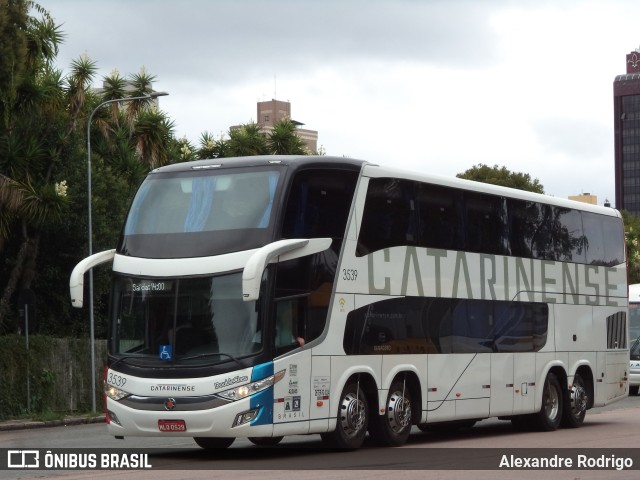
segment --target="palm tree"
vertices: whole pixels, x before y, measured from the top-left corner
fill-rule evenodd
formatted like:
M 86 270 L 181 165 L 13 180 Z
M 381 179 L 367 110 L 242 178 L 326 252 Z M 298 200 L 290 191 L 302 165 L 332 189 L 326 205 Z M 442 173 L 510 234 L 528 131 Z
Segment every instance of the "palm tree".
M 252 122 L 229 130 L 229 139 L 228 144 L 229 150 L 228 152 L 229 156 L 240 156 L 263 155 L 267 153 L 267 141 L 262 129 L 258 124 Z
M 116 71 L 106 78 L 102 92 L 93 92 L 90 86 L 96 71 L 96 64 L 84 55 L 72 63 L 70 74 L 65 77 L 53 66 L 62 34 L 46 11 L 30 0 L 13 0 L 0 6 L 0 173 L 0 251 L 6 260 L 0 263 L 0 333 L 16 330 L 15 311 L 9 307 L 17 289 L 30 287 L 36 271 L 36 261 L 41 247 L 53 254 L 49 239 L 73 244 L 66 256 L 72 256 L 82 249 L 86 199 L 83 167 L 86 160 L 86 124 L 89 113 L 104 100 L 149 94 L 154 77 L 143 71 L 125 81 Z M 133 188 L 150 168 L 167 163 L 169 156 L 169 146 L 173 144 L 173 123 L 163 114 L 153 109 L 148 101 L 133 101 L 97 111 L 91 128 L 95 129 L 94 190 L 94 210 L 97 214 L 96 231 L 112 240 L 117 234 L 122 216 Z M 66 268 L 68 262 L 52 260 L 47 269 Z M 59 235 L 60 228 L 74 229 L 65 235 Z M 62 271 L 48 276 L 57 282 Z M 71 179 L 67 198 L 66 179 Z
M 156 110 L 153 104 L 147 99 L 125 101 L 124 103 L 116 102 L 110 104 L 110 116 L 103 111 L 95 112 L 94 123 L 103 137 L 98 140 L 98 146 L 102 142 L 102 148 L 98 147 L 95 149 L 110 154 L 101 156 L 111 162 L 123 164 L 122 159 L 126 164 L 130 158 L 130 154 L 124 146 L 124 133 L 128 132 L 130 147 L 135 152 L 140 163 L 150 169 L 166 164 L 169 160 L 174 127 L 174 123 L 163 113 Z M 95 104 L 110 100 L 143 96 L 153 92 L 152 83 L 155 77 L 147 73 L 143 68 L 140 72 L 131 76 L 129 80 L 122 77 L 116 69 L 108 76 L 104 78 L 103 88 L 99 97 L 95 99 Z M 120 155 L 120 159 L 111 157 L 114 153 Z M 135 168 L 128 171 L 139 170 Z
M 8 7 L 22 9 L 26 12 L 33 8 L 40 14 L 39 18 L 29 16 L 26 22 L 18 23 L 17 33 L 26 40 L 26 44 L 17 43 L 17 54 L 12 57 L 19 65 L 14 65 L 19 75 L 13 77 L 9 91 L 3 92 L 2 100 L 3 121 L 0 125 L 0 171 L 4 172 L 0 180 L 0 248 L 11 248 L 16 250 L 12 265 L 2 276 L 6 279 L 0 298 L 0 332 L 12 329 L 8 321 L 10 300 L 17 287 L 28 288 L 33 277 L 33 269 L 28 267 L 35 264 L 42 230 L 57 222 L 66 203 L 66 187 L 63 182 L 55 182 L 55 167 L 60 164 L 62 153 L 68 144 L 68 134 L 73 129 L 62 126 L 71 124 L 69 120 L 77 110 L 69 104 L 65 105 L 65 95 L 61 74 L 52 67 L 62 35 L 47 12 L 33 2 L 11 2 Z
M 200 140 L 200 146 L 196 153 L 196 158 L 199 159 L 221 158 L 233 156 L 231 152 L 230 142 L 221 135 L 217 140 L 210 132 L 202 132 Z
M 71 127 L 74 131 L 78 126 L 79 118 L 84 111 L 87 101 L 89 86 L 95 75 L 96 71 L 96 63 L 88 58 L 85 54 L 78 59 L 73 61 L 71 67 L 71 73 L 67 78 L 67 86 L 66 93 L 68 101 L 70 114 L 72 119 Z
M 153 91 L 152 84 L 155 79 L 155 76 L 148 74 L 144 68 L 142 68 L 139 73 L 131 75 L 129 81 L 127 82 L 129 87 L 128 92 L 130 97 L 137 97 L 147 95 Z M 133 130 L 134 123 L 142 112 L 149 109 L 149 102 L 146 100 L 135 100 L 127 102 L 124 109 L 125 117 L 129 123 L 130 128 Z
M 151 169 L 167 164 L 169 161 L 169 149 L 170 141 L 173 135 L 174 123 L 167 118 L 166 115 L 160 112 L 148 109 L 139 113 L 132 132 L 135 146 L 141 162 L 146 165 Z
M 304 155 L 308 153 L 305 143 L 296 132 L 296 124 L 288 118 L 286 118 L 276 123 L 269 135 L 267 142 L 269 153 L 283 155 Z
M 5 320 L 10 307 L 10 300 L 20 281 L 25 288 L 29 287 L 33 275 L 25 276 L 25 268 L 28 263 L 33 264 L 38 254 L 41 230 L 53 224 L 61 218 L 63 210 L 67 202 L 66 193 L 66 183 L 34 182 L 28 171 L 22 180 L 15 180 L 3 175 L 0 176 L 0 204 L 3 208 L 0 217 L 0 247 L 4 246 L 12 228 L 18 228 L 22 236 L 21 244 L 15 258 L 15 262 L 4 288 L 0 301 L 0 331 L 10 328 Z M 15 157 L 22 157 L 27 151 L 29 162 L 34 158 L 30 156 L 35 151 L 26 149 L 16 153 Z M 40 151 L 40 158 L 46 157 L 45 152 Z

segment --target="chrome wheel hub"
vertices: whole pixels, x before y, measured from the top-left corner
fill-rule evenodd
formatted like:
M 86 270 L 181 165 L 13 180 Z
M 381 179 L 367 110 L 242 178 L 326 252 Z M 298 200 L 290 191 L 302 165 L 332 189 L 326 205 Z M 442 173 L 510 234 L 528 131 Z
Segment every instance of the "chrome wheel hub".
M 387 408 L 387 413 L 386 413 L 388 422 L 391 429 L 394 433 L 398 433 L 411 424 L 411 406 L 410 401 L 401 393 L 403 392 L 395 391 L 389 397 Z
M 587 407 L 588 397 L 585 388 L 581 385 L 573 385 L 571 392 L 571 407 L 574 414 L 580 414 L 585 411 L 586 411 Z
M 356 396 L 356 394 L 349 392 L 342 400 L 340 412 L 340 422 L 344 433 L 348 436 L 353 436 L 358 434 L 363 429 L 365 421 L 365 406 L 363 401 Z
M 551 419 L 555 419 L 559 413 L 560 397 L 559 393 L 555 387 L 550 386 L 547 393 L 543 399 L 544 404 L 544 408 L 547 418 Z

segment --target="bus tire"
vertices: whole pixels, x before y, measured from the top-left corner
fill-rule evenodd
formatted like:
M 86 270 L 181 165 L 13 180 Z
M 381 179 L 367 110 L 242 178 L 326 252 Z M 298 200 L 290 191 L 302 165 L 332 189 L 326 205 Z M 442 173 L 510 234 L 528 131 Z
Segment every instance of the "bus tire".
M 234 442 L 235 438 L 231 437 L 195 437 L 193 438 L 197 445 L 204 449 L 223 449 L 227 448 Z
M 351 449 L 357 449 L 362 445 L 367 431 L 369 419 L 369 410 L 365 393 L 358 383 L 349 383 L 344 388 L 341 395 L 338 407 L 336 427 L 334 431 L 321 434 L 322 441 L 334 448 Z
M 562 426 L 569 428 L 577 428 L 583 423 L 589 403 L 589 396 L 586 384 L 582 377 L 579 373 L 576 373 L 574 377 L 572 388 L 568 393 L 563 412 L 562 421 Z
M 388 446 L 401 446 L 407 441 L 411 431 L 412 423 L 412 409 L 410 392 L 407 385 L 402 382 L 394 382 L 390 387 L 389 392 L 385 406 L 385 413 L 382 415 L 375 415 L 371 420 L 370 432 L 376 441 Z
M 630 396 L 634 396 L 638 395 L 639 390 L 639 386 L 630 386 L 629 389 L 629 394 Z
M 284 436 L 276 436 L 274 437 L 248 437 L 248 440 L 255 445 L 260 446 L 274 446 L 279 444 L 283 440 Z
M 542 403 L 540 411 L 532 417 L 533 422 L 533 427 L 542 431 L 553 431 L 558 428 L 562 420 L 564 399 L 563 394 L 563 390 L 555 374 L 550 372 L 545 379 L 542 396 Z

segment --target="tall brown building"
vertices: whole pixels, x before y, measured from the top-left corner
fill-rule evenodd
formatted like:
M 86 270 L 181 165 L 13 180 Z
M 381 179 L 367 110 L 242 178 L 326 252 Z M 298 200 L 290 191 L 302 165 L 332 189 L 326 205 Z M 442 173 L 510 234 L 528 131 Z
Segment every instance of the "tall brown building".
M 263 129 L 267 131 L 273 128 L 274 124 L 285 118 L 291 118 L 291 106 L 290 102 L 280 101 L 272 98 L 272 100 L 259 102 L 257 104 L 257 123 L 263 127 Z M 300 128 L 304 124 L 292 119 L 292 122 L 297 125 L 297 134 L 305 143 L 307 147 L 312 153 L 317 151 L 318 132 Z
M 640 48 L 627 54 L 626 74 L 616 76 L 614 83 L 614 137 L 615 167 L 615 208 L 624 209 L 636 215 L 640 215 Z

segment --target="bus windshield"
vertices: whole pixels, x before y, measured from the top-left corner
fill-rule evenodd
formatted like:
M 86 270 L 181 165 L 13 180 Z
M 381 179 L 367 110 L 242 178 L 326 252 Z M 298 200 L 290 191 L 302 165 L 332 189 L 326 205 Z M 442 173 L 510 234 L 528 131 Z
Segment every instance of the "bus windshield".
M 118 277 L 115 281 L 110 353 L 116 357 L 150 361 L 154 363 L 162 362 L 192 365 L 200 363 L 214 364 L 217 360 L 223 361 L 249 355 L 260 351 L 262 347 L 262 332 L 254 302 L 243 302 L 241 290 L 241 272 L 217 276 L 191 278 L 153 279 Z
M 137 193 L 125 226 L 125 235 L 136 234 L 159 234 L 259 228 L 266 228 L 269 223 L 279 172 L 269 171 L 254 172 L 226 173 L 222 175 L 163 177 L 156 178 L 152 175 L 146 180 Z
M 121 254 L 150 258 L 179 258 L 209 256 L 260 247 L 270 241 L 275 198 L 281 172 L 274 169 L 245 168 L 220 171 L 214 169 L 150 174 L 140 187 L 132 203 L 117 250 Z

